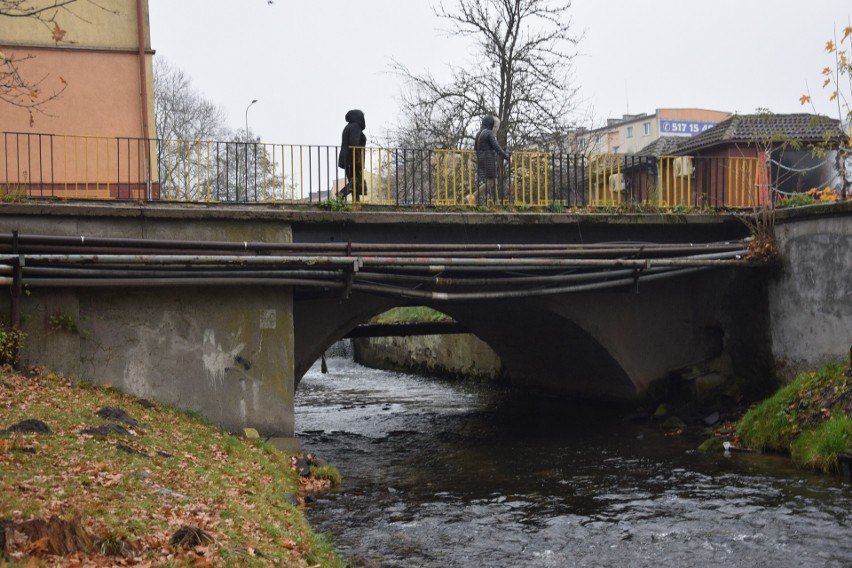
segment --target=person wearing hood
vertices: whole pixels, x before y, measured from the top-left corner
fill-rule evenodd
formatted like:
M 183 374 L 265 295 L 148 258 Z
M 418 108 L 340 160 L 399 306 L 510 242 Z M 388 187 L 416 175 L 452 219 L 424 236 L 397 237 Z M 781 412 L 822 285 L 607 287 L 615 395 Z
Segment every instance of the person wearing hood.
M 498 155 L 507 161 L 511 161 L 511 156 L 500 146 L 495 134 L 500 125 L 500 119 L 490 114 L 482 118 L 481 128 L 475 139 L 474 149 L 477 153 L 477 164 L 480 183 L 480 190 L 484 186 L 486 190 L 486 200 L 493 198 L 496 203 L 498 201 L 497 182 L 499 167 L 497 159 Z
M 355 109 L 347 112 L 345 116 L 347 123 L 343 130 L 340 152 L 337 165 L 345 171 L 346 183 L 339 196 L 344 197 L 352 192 L 354 201 L 359 201 L 365 192 L 365 185 L 363 176 L 365 147 L 367 141 L 365 133 L 365 117 L 363 111 Z

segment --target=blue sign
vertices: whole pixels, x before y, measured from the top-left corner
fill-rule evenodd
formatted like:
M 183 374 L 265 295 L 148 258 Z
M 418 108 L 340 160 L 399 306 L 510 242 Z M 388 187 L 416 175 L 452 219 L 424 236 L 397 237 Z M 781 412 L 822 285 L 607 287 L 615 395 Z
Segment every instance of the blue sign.
M 666 135 L 695 136 L 717 124 L 717 122 L 703 121 L 676 120 L 660 119 L 660 130 L 661 134 Z

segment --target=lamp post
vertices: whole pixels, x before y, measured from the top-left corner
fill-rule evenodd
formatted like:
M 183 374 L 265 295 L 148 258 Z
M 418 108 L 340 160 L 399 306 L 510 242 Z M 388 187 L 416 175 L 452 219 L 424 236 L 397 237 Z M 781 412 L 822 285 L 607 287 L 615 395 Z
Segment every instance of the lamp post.
M 253 99 L 249 105 L 247 107 L 245 112 L 246 136 L 247 141 L 248 141 L 249 131 L 248 126 L 248 122 L 247 118 L 248 112 L 252 105 L 253 105 L 259 101 L 257 99 Z

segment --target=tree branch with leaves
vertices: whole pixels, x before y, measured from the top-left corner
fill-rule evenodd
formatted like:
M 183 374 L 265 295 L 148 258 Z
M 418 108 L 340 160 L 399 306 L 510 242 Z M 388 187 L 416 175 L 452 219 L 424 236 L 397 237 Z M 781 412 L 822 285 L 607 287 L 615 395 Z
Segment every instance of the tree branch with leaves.
M 837 117 L 844 131 L 843 141 L 838 145 L 836 154 L 837 168 L 841 178 L 841 197 L 845 199 L 849 195 L 852 154 L 852 24 L 847 19 L 847 23 L 838 39 L 836 31 L 832 39 L 827 40 L 824 50 L 833 57 L 832 65 L 823 68 L 822 73 L 824 78 L 822 88 L 829 91 L 829 101 L 835 102 L 837 111 Z M 813 109 L 813 104 L 811 95 L 809 91 L 799 98 L 802 105 L 810 104 Z

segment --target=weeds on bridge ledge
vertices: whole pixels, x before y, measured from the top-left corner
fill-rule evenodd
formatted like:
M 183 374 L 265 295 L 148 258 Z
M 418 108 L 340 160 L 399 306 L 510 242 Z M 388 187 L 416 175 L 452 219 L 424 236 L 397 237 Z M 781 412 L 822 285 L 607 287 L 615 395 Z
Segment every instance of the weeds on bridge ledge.
M 319 203 L 319 208 L 330 211 L 341 211 L 349 209 L 349 204 L 345 198 L 335 196 L 328 199 Z
M 0 187 L 0 203 L 20 203 L 28 201 L 30 196 L 26 187 L 14 184 L 5 184 Z

